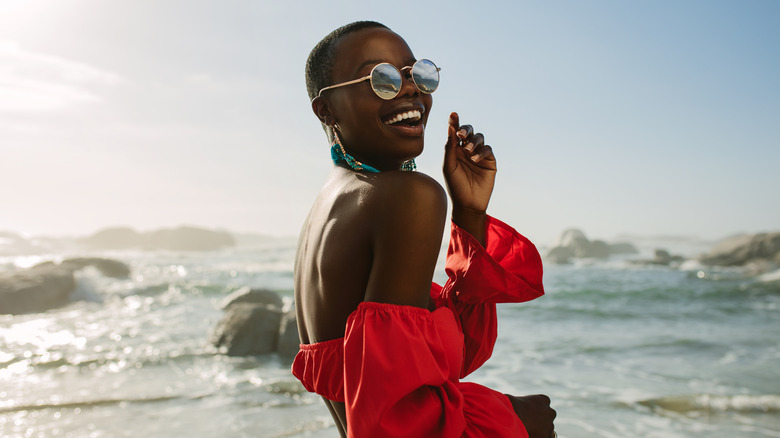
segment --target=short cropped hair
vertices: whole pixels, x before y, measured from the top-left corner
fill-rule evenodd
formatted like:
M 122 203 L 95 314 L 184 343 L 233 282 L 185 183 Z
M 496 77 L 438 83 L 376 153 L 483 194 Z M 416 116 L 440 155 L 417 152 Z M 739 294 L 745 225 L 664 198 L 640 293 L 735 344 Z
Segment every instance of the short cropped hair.
M 332 85 L 332 77 L 333 64 L 336 48 L 340 39 L 347 34 L 367 28 L 382 28 L 389 29 L 388 27 L 380 23 L 372 21 L 358 21 L 343 26 L 333 31 L 321 40 L 313 49 L 310 53 L 306 65 L 305 73 L 307 90 L 310 100 L 314 99 L 322 88 Z

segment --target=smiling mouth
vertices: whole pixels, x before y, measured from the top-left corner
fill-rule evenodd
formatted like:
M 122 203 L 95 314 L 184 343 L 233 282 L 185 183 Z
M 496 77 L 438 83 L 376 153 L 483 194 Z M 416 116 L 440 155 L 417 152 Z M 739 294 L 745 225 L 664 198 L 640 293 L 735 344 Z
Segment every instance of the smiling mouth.
M 422 119 L 422 112 L 416 109 L 398 113 L 383 123 L 392 126 L 415 126 L 419 125 Z

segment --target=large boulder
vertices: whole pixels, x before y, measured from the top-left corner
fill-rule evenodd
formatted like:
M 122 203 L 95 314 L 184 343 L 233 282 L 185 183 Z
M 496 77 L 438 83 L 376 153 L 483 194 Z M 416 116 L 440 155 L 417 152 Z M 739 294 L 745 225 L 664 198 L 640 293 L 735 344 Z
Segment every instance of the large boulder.
M 25 270 L 4 273 L 0 274 L 0 314 L 19 314 L 43 312 L 50 309 L 61 307 L 70 302 L 72 293 L 76 288 L 75 272 L 89 266 L 93 266 L 104 275 L 113 278 L 125 278 L 129 276 L 130 270 L 128 266 L 122 262 L 114 260 L 101 258 L 70 258 L 58 264 L 51 262 L 44 262 Z
M 741 235 L 735 236 L 725 239 L 717 244 L 707 253 L 700 258 L 700 262 L 707 265 L 730 266 L 743 266 L 749 263 L 764 262 L 768 261 L 774 264 L 780 264 L 780 232 L 774 232 L 772 233 L 762 233 L 751 235 Z
M 686 259 L 683 256 L 671 254 L 668 250 L 662 248 L 654 249 L 654 256 L 652 259 L 648 259 L 632 260 L 631 262 L 635 264 L 642 265 L 677 266 Z
M 561 246 L 557 246 L 550 249 L 545 256 L 545 259 L 550 262 L 556 264 L 567 264 L 571 262 L 571 259 L 575 257 L 575 253 L 573 248 Z
M 284 307 L 284 303 L 282 299 L 276 292 L 265 289 L 254 289 L 247 287 L 243 287 L 230 294 L 223 302 L 222 309 L 226 310 L 229 306 L 240 303 L 249 303 L 267 305 L 281 309 Z
M 245 287 L 234 292 L 223 301 L 222 307 L 225 313 L 212 334 L 211 342 L 226 354 L 232 356 L 261 355 L 275 353 L 286 359 L 293 359 L 299 348 L 299 337 L 295 310 L 293 308 L 285 312 L 283 299 L 275 292 L 264 289 L 252 289 Z
M 628 242 L 618 242 L 609 244 L 609 253 L 612 255 L 630 255 L 639 254 L 638 249 L 632 244 Z
M 585 246 L 589 243 L 589 239 L 586 236 L 584 232 L 578 229 L 574 228 L 569 228 L 571 229 L 564 230 L 559 237 L 556 247 L 576 248 Z
M 129 278 L 131 271 L 128 265 L 120 261 L 110 259 L 91 257 L 85 258 L 72 258 L 66 259 L 61 263 L 63 266 L 70 267 L 75 271 L 86 267 L 91 266 L 95 268 L 103 275 L 110 278 Z
M 21 314 L 42 312 L 54 308 L 61 307 L 69 302 L 70 296 L 76 287 L 76 283 L 72 268 L 51 264 L 34 267 L 20 272 L 0 273 L 0 314 Z
M 273 306 L 260 305 L 252 303 L 238 303 L 228 307 L 223 318 L 218 324 L 212 336 L 211 342 L 230 356 L 260 355 L 274 353 L 277 348 L 277 343 L 282 316 L 282 310 Z
M 610 255 L 609 245 L 605 242 L 601 240 L 593 240 L 583 248 L 576 252 L 579 257 L 592 258 L 608 258 Z

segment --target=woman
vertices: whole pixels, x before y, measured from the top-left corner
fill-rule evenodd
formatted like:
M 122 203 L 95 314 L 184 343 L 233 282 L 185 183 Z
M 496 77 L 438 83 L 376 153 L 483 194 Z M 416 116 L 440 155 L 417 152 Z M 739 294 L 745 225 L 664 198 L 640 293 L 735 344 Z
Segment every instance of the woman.
M 322 395 L 342 436 L 366 437 L 511 436 L 552 437 L 554 413 L 546 396 L 513 397 L 459 379 L 480 366 L 490 356 L 496 335 L 495 302 L 527 301 L 542 295 L 541 262 L 534 246 L 508 226 L 486 215 L 497 166 L 491 149 L 469 125 L 460 126 L 457 113 L 450 115 L 444 171 L 453 205 L 451 238 L 446 269 L 451 280 L 443 287 L 431 283 L 446 220 L 446 193 L 434 179 L 413 171 L 413 158 L 422 153 L 424 128 L 432 105 L 431 93 L 438 87 L 438 70 L 430 60 L 416 60 L 404 39 L 377 22 L 357 22 L 335 30 L 314 48 L 307 63 L 307 86 L 313 110 L 327 132 L 335 165 L 312 208 L 301 233 L 295 267 L 295 296 L 301 345 L 292 370 L 309 390 Z

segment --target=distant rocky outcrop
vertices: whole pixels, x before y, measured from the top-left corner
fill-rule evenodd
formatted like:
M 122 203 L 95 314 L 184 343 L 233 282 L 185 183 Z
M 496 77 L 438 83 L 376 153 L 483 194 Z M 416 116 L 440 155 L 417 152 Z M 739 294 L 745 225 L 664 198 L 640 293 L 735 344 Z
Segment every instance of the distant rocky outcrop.
M 93 266 L 106 276 L 117 278 L 127 277 L 130 273 L 130 269 L 124 263 L 114 260 L 98 258 L 74 258 L 65 260 L 58 264 L 51 262 L 42 263 L 31 268 L 19 271 L 0 273 L 0 314 L 15 314 L 36 313 L 63 306 L 69 302 L 72 294 L 76 287 L 75 272 L 87 266 Z
M 292 359 L 298 351 L 299 339 L 295 311 L 292 309 L 285 311 L 281 297 L 271 290 L 243 288 L 228 296 L 222 306 L 225 313 L 212 334 L 211 343 L 222 350 L 226 355 L 235 356 L 261 355 L 275 353 L 287 359 Z
M 545 257 L 550 262 L 559 264 L 568 263 L 574 258 L 606 258 L 612 255 L 623 254 L 637 254 L 638 250 L 631 244 L 626 242 L 622 242 L 611 244 L 605 242 L 601 240 L 589 240 L 584 233 L 578 229 L 572 228 L 564 231 L 560 236 L 556 245 L 548 251 Z
M 230 233 L 223 231 L 216 231 L 187 226 L 173 229 L 162 229 L 145 233 L 140 233 L 128 227 L 118 227 L 103 229 L 88 237 L 82 239 L 81 243 L 96 249 L 130 249 L 188 251 L 203 251 L 214 250 L 235 245 L 235 240 Z
M 674 263 L 679 263 L 685 260 L 683 256 L 671 254 L 668 250 L 664 249 L 656 249 L 654 252 L 654 258 L 649 262 L 654 264 L 667 266 Z
M 646 259 L 632 260 L 631 263 L 639 265 L 648 265 L 671 266 L 677 266 L 685 260 L 685 257 L 671 254 L 668 250 L 660 248 L 654 251 L 654 257 L 651 259 Z
M 699 261 L 705 265 L 728 266 L 744 266 L 751 263 L 780 265 L 780 232 L 778 232 L 735 236 L 725 239 L 716 244 L 709 252 L 700 257 Z

